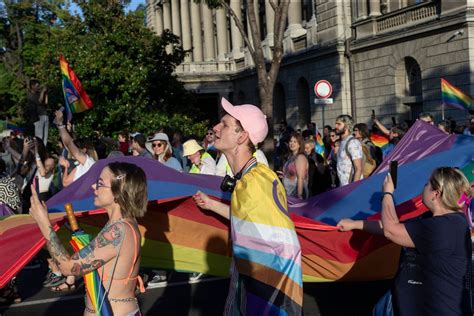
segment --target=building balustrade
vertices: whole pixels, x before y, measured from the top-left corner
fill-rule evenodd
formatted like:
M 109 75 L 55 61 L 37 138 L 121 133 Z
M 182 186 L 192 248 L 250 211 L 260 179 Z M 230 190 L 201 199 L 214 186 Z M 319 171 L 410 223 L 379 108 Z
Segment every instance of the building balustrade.
M 382 15 L 370 17 L 356 22 L 353 25 L 356 31 L 356 39 L 361 39 L 395 31 L 436 19 L 438 16 L 436 5 L 434 2 L 425 2 L 420 4 L 408 7 Z

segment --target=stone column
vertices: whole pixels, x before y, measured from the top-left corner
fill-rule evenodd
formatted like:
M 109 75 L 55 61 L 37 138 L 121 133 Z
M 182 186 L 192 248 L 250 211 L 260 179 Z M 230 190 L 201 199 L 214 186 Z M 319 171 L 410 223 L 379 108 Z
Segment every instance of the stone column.
M 296 38 L 302 36 L 306 34 L 306 30 L 301 26 L 302 18 L 302 11 L 301 0 L 290 0 L 288 12 L 288 27 L 286 33 L 290 35 L 291 38 Z
M 357 0 L 356 4 L 357 6 L 357 19 L 362 19 L 367 18 L 367 5 L 366 0 Z
M 211 9 L 204 2 L 202 5 L 202 14 L 204 34 L 204 61 L 211 61 L 215 60 L 215 55 L 214 34 L 213 13 Z
M 156 16 L 154 8 L 154 0 L 147 0 L 146 3 L 146 17 L 147 27 L 154 32 L 156 32 Z
M 172 25 L 173 33 L 178 36 L 181 37 L 180 15 L 179 2 L 176 0 L 171 0 L 171 5 L 172 21 Z
M 230 19 L 231 26 L 232 48 L 232 53 L 234 57 L 234 59 L 242 58 L 243 57 L 242 48 L 242 44 L 243 42 L 241 34 L 235 23 L 233 18 L 230 15 L 229 19 Z M 230 8 L 235 12 L 235 13 L 238 19 L 241 20 L 242 16 L 241 7 L 241 1 L 239 0 L 234 0 L 230 1 Z
M 370 0 L 369 5 L 369 7 L 370 11 L 369 16 L 380 16 L 381 14 L 381 9 L 380 0 Z
M 167 29 L 171 31 L 172 31 L 171 16 L 171 9 L 169 0 L 165 0 L 164 2 L 163 0 L 163 26 L 165 30 Z
M 273 46 L 274 28 L 274 23 L 275 13 L 273 9 L 270 4 L 270 0 L 265 0 L 265 12 L 266 26 L 267 32 L 265 40 L 267 41 L 271 41 L 272 46 Z
M 226 59 L 226 55 L 228 51 L 228 45 L 227 24 L 227 20 L 226 13 L 223 7 L 218 9 L 216 9 L 216 18 L 217 42 L 217 46 L 218 60 L 224 60 Z
M 189 0 L 180 0 L 181 23 L 182 34 L 182 38 L 181 38 L 184 51 L 185 50 L 189 50 L 192 48 L 191 39 L 190 19 L 189 6 Z M 192 60 L 191 56 L 192 52 L 185 56 L 184 62 L 191 62 Z
M 202 47 L 202 40 L 201 23 L 200 8 L 200 4 L 198 4 L 191 0 L 191 16 L 192 34 L 193 56 L 193 62 L 200 62 L 203 60 Z
M 161 35 L 162 34 L 164 29 L 163 24 L 163 15 L 162 8 L 160 7 L 155 7 L 154 11 L 156 24 L 156 33 L 157 35 Z

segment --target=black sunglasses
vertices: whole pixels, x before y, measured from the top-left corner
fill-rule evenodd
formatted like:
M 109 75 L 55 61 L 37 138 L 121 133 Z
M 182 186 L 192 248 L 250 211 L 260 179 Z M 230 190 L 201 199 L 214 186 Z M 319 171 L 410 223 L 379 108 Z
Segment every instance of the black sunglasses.
M 157 143 L 159 144 L 152 144 L 152 148 L 158 147 L 162 147 L 163 144 L 161 143 Z

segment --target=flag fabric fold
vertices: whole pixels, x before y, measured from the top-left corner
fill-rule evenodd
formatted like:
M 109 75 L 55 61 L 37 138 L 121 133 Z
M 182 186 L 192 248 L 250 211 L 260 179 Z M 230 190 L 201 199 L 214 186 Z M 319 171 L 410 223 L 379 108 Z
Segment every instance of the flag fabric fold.
M 68 115 L 68 120 L 70 120 L 73 113 L 79 113 L 90 109 L 93 107 L 93 103 L 87 94 L 78 78 L 75 74 L 62 54 L 60 56 L 60 67 L 62 79 L 63 95 L 64 93 L 65 103 Z
M 397 211 L 403 220 L 419 215 L 426 210 L 421 201 L 421 192 L 433 169 L 442 166 L 460 167 L 472 182 L 474 137 L 463 135 L 447 135 L 432 126 L 418 120 L 371 177 L 324 193 L 304 201 L 288 199 L 290 217 L 294 223 L 302 254 L 301 265 L 304 282 L 363 281 L 378 280 L 393 277 L 397 267 L 400 248 L 381 236 L 373 236 L 363 232 L 339 232 L 335 226 L 341 218 L 364 219 L 376 219 L 380 217 L 380 195 L 382 183 L 390 160 L 399 160 L 398 181 L 399 185 L 394 195 Z M 229 222 L 212 213 L 198 209 L 191 197 L 196 191 L 200 190 L 224 202 L 230 201 L 230 196 L 219 190 L 221 178 L 212 176 L 181 174 L 151 159 L 136 157 L 120 157 L 98 161 L 85 175 L 47 201 L 50 216 L 57 222 L 62 220 L 65 202 L 71 202 L 75 210 L 89 211 L 78 218 L 81 227 L 90 234 L 98 233 L 107 220 L 100 210 L 94 210 L 92 185 L 98 178 L 103 167 L 113 161 L 125 161 L 139 165 L 146 171 L 149 191 L 149 203 L 147 215 L 139 221 L 145 244 L 142 249 L 142 266 L 199 272 L 222 276 L 228 275 L 232 250 L 229 243 Z M 23 215 L 15 215 L 0 220 L 0 287 L 20 270 L 44 244 L 37 226 Z

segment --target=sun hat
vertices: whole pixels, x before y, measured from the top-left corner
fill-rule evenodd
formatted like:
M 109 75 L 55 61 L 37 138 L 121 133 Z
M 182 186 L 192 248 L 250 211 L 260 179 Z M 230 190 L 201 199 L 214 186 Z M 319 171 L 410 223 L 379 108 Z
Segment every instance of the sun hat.
M 167 134 L 163 133 L 157 133 L 151 138 L 149 138 L 147 142 L 152 142 L 160 140 L 160 141 L 164 141 L 169 142 L 169 139 Z
M 249 137 L 252 143 L 256 145 L 264 140 L 268 133 L 268 126 L 266 117 L 260 109 L 254 105 L 246 104 L 234 106 L 229 101 L 222 97 L 221 103 L 224 110 L 230 115 L 236 119 L 240 122 L 244 130 L 249 133 Z
M 149 151 L 153 153 L 153 149 L 151 143 L 155 141 L 165 141 L 167 144 L 167 149 L 171 151 L 172 151 L 172 149 L 171 144 L 170 144 L 168 135 L 164 133 L 155 133 L 153 137 L 152 137 L 147 140 L 146 147 L 148 150 Z
M 183 156 L 185 157 L 193 154 L 201 150 L 204 150 L 203 147 L 198 144 L 196 140 L 192 139 L 191 139 L 183 143 Z

